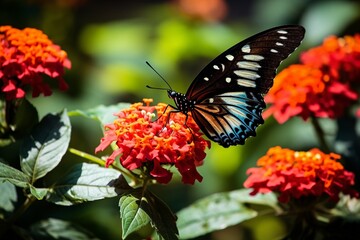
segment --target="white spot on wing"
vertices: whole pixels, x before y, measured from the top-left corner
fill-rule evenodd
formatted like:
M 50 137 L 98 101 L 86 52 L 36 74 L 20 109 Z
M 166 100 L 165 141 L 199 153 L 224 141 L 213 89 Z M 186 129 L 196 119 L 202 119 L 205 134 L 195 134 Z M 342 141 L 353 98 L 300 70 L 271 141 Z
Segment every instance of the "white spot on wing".
M 256 71 L 260 68 L 261 68 L 260 64 L 256 62 L 244 61 L 239 61 L 238 63 L 237 61 L 237 66 L 240 68 L 252 70 Z
M 209 78 L 208 77 L 204 77 L 205 82 L 206 81 L 209 81 Z
M 279 38 L 285 40 L 288 38 L 284 36 L 280 36 Z
M 219 94 L 218 97 L 219 97 L 226 102 L 230 103 L 231 104 L 236 106 L 237 105 L 247 105 L 247 101 L 249 100 L 245 92 L 225 92 L 227 93 Z
M 209 103 L 213 103 L 214 101 L 214 99 L 213 98 L 209 98 Z
M 225 65 L 223 64 L 221 64 L 222 72 L 225 70 Z
M 287 34 L 288 32 L 284 30 L 278 30 L 277 32 L 280 34 Z
M 252 71 L 242 70 L 235 70 L 234 72 L 237 76 L 253 80 L 257 80 L 255 79 L 260 78 L 260 74 L 259 76 L 256 72 Z
M 237 84 L 245 87 L 250 87 L 254 88 L 256 87 L 256 83 L 254 81 L 246 79 L 237 79 Z
M 241 48 L 241 50 L 244 54 L 245 53 L 250 53 L 251 50 L 250 45 L 247 44 L 245 45 Z
M 275 49 L 274 49 L 269 50 L 273 53 L 277 53 L 279 52 Z
M 238 107 L 231 106 L 227 106 L 227 109 L 231 110 L 229 111 L 235 114 L 234 115 L 240 116 L 244 118 L 247 118 L 245 113 L 241 111 L 240 110 Z M 226 99 L 227 104 L 230 101 Z M 239 104 L 234 105 L 236 104 L 233 105 L 238 106 Z
M 226 58 L 230 61 L 234 60 L 234 56 L 229 54 L 225 56 L 227 57 Z
M 249 55 L 245 55 L 242 57 L 246 60 L 257 61 L 263 60 L 264 58 L 263 56 L 259 55 L 250 54 Z
M 281 42 L 276 42 L 276 45 L 279 46 L 283 46 L 285 44 L 279 43 Z
M 215 65 L 213 65 L 213 68 L 217 70 L 221 69 L 218 67 L 220 66 Z
M 228 83 L 232 82 L 231 81 L 231 78 L 230 77 L 226 77 L 225 81 Z

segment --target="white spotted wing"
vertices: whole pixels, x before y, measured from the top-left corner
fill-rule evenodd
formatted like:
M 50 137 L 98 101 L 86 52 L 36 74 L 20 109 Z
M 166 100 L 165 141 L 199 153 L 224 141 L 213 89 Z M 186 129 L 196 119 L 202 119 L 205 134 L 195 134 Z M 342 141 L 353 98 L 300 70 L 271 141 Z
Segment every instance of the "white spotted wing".
M 275 76 L 277 67 L 285 59 L 299 46 L 305 34 L 305 30 L 302 26 L 293 25 L 272 28 L 257 34 L 239 43 L 227 50 L 212 61 L 201 71 L 192 83 L 185 95 L 186 99 L 194 104 L 194 108 L 188 109 L 201 129 L 209 138 L 225 147 L 232 145 L 243 144 L 246 138 L 250 136 L 255 136 L 255 130 L 259 124 L 263 124 L 262 112 L 265 107 L 263 96 L 270 88 L 273 84 L 273 80 Z

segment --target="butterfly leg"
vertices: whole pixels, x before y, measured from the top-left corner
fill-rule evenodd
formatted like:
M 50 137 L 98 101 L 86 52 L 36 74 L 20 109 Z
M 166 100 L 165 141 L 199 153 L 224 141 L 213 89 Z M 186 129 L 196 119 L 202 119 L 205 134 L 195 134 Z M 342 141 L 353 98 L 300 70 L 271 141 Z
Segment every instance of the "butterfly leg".
M 166 122 L 164 126 L 164 127 L 168 124 L 169 124 L 170 117 L 171 113 L 176 113 L 181 111 L 179 110 L 175 107 L 169 104 L 168 104 L 162 114 L 160 116 L 159 115 L 155 121 L 159 120 L 166 112 L 169 106 L 174 109 L 170 111 L 169 111 Z
M 166 123 L 165 125 L 169 124 L 170 117 L 172 113 L 177 113 L 181 111 L 177 109 L 170 105 L 166 106 L 168 107 L 169 106 L 173 108 L 173 110 L 169 111 Z
M 164 113 L 166 113 L 167 108 L 170 106 L 170 107 L 174 109 L 170 111 L 169 111 L 166 122 L 163 128 L 165 128 L 169 123 L 171 114 L 181 112 L 178 108 L 173 106 L 169 104 L 168 104 L 165 109 L 162 115 L 158 117 L 155 121 L 156 121 L 161 118 Z M 190 131 L 192 136 L 192 140 L 194 140 L 194 134 L 192 129 L 187 125 L 187 121 L 189 116 L 187 113 L 184 113 L 186 116 L 184 124 Z
M 194 139 L 194 134 L 192 128 L 191 128 L 187 125 L 187 121 L 189 116 L 190 115 L 186 114 L 185 123 L 184 124 L 187 128 L 187 130 L 188 128 L 192 136 L 192 141 L 194 141 L 195 137 Z
M 164 114 L 165 112 L 166 114 L 167 109 L 169 106 L 175 109 L 177 109 L 172 106 L 173 105 L 168 104 L 163 112 L 160 116 L 156 116 L 158 117 L 153 121 L 155 122 L 159 120 Z M 165 125 L 168 124 L 169 120 L 169 116 L 167 120 L 167 121 Z

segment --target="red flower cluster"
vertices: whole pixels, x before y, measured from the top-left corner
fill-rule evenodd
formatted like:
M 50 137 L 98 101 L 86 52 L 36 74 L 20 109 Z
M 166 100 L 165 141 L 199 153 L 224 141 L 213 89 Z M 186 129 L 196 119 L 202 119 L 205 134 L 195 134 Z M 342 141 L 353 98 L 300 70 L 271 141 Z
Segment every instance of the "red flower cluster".
M 353 37 L 349 36 L 342 38 L 330 37 L 325 40 L 322 45 L 314 48 L 302 54 L 301 59 L 302 64 L 293 65 L 279 73 L 274 81 L 274 86 L 265 97 L 266 102 L 272 104 L 264 114 L 265 118 L 272 114 L 279 123 L 284 123 L 291 117 L 296 116 L 300 116 L 305 120 L 310 117 L 320 117 L 337 118 L 343 115 L 345 109 L 357 100 L 358 94 L 355 90 L 355 84 L 359 84 L 360 76 L 360 34 Z
M 306 196 L 319 196 L 328 195 L 333 201 L 339 201 L 339 193 L 349 194 L 358 198 L 358 193 L 350 187 L 354 184 L 354 174 L 345 170 L 343 166 L 338 161 L 341 156 L 334 153 L 326 154 L 317 149 L 313 149 L 307 152 L 301 152 L 279 147 L 274 147 L 268 150 L 267 154 L 258 160 L 257 165 L 260 168 L 251 168 L 247 170 L 248 178 L 244 183 L 245 188 L 253 188 L 252 196 L 259 192 L 262 193 L 273 192 L 279 194 L 279 201 L 285 203 L 292 199 L 297 199 Z
M 5 96 L 8 100 L 25 97 L 25 89 L 26 85 L 30 85 L 33 89 L 32 96 L 37 98 L 41 93 L 47 96 L 53 94 L 48 84 L 44 83 L 42 76 L 43 74 L 57 79 L 60 90 L 66 90 L 68 86 L 62 77 L 64 73 L 64 68 L 70 68 L 71 64 L 65 51 L 61 50 L 59 46 L 53 44 L 44 33 L 39 30 L 31 28 L 26 28 L 21 30 L 7 26 L 0 26 L 0 87 Z
M 129 170 L 139 169 L 144 173 L 155 179 L 160 183 L 167 183 L 172 179 L 172 174 L 169 170 L 164 168 L 165 165 L 170 166 L 175 166 L 182 176 L 182 182 L 190 184 L 194 184 L 195 180 L 202 181 L 201 175 L 197 172 L 196 167 L 202 165 L 205 154 L 206 147 L 210 147 L 210 142 L 203 139 L 198 127 L 190 114 L 185 125 L 186 114 L 178 113 L 174 113 L 164 112 L 166 108 L 166 104 L 159 104 L 156 106 L 149 106 L 153 99 L 144 99 L 146 106 L 141 103 L 136 103 L 116 114 L 118 118 L 112 123 L 105 126 L 106 130 L 105 135 L 102 139 L 100 145 L 96 148 L 96 152 L 102 151 L 106 148 L 114 141 L 118 147 L 108 158 L 106 162 L 107 166 L 113 163 L 116 157 L 120 155 L 120 162 L 122 166 Z M 160 118 L 155 121 L 151 121 L 155 116 L 155 111 Z

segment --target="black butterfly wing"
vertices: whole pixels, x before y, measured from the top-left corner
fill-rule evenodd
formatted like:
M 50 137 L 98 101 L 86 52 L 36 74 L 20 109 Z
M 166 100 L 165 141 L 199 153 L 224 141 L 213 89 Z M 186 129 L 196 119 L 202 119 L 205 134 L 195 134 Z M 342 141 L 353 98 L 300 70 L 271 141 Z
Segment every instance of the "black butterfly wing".
M 229 89 L 237 91 L 255 91 L 261 93 L 266 93 L 272 85 L 276 70 L 280 63 L 292 53 L 300 44 L 304 36 L 305 30 L 302 26 L 294 25 L 286 26 L 276 27 L 257 34 L 235 45 L 221 54 L 208 64 L 197 76 L 188 89 L 186 96 L 192 100 L 200 100 L 214 95 L 215 94 L 229 91 Z
M 248 136 L 255 136 L 255 130 L 259 124 L 264 123 L 261 114 L 265 106 L 263 98 L 263 94 L 267 93 L 273 83 L 277 68 L 281 62 L 291 54 L 300 44 L 304 36 L 305 30 L 303 27 L 290 25 L 273 28 L 257 34 L 235 45 L 217 57 L 204 68 L 195 79 L 190 86 L 186 94 L 187 99 L 195 102 L 195 106 L 191 111 L 194 118 L 202 130 L 209 138 L 223 146 L 227 147 L 231 145 L 243 144 L 245 140 Z

